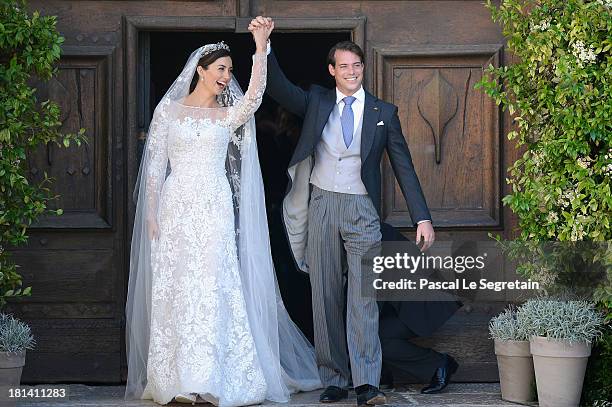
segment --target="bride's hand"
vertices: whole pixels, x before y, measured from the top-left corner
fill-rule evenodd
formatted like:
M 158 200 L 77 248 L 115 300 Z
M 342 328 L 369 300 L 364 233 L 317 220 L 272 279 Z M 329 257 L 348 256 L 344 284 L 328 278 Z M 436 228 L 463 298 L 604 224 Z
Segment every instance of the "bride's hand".
M 257 52 L 266 52 L 266 44 L 270 34 L 274 28 L 274 23 L 272 19 L 265 17 L 259 16 L 254 19 L 250 22 L 248 29 L 252 34 L 254 38 L 256 44 Z
M 148 218 L 147 221 L 148 236 L 150 240 L 155 240 L 157 239 L 159 234 L 159 230 L 158 225 L 155 219 Z

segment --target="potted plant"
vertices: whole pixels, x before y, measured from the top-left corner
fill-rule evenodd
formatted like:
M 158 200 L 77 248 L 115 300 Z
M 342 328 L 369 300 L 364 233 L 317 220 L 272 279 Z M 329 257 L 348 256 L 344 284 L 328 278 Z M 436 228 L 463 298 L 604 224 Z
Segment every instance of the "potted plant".
M 28 325 L 10 315 L 0 313 L 0 383 L 4 386 L 10 386 L 17 387 L 20 383 L 22 369 L 25 364 L 26 350 L 33 349 L 35 342 Z
M 530 335 L 530 350 L 533 357 L 539 405 L 543 407 L 577 407 L 580 403 L 582 387 L 588 359 L 591 353 L 592 342 L 601 335 L 601 328 L 604 317 L 595 308 L 593 303 L 587 301 L 535 298 L 528 301 L 519 308 L 518 314 Z
M 510 306 L 500 314 L 492 318 L 489 324 L 490 337 L 494 340 L 494 346 L 497 359 L 502 399 L 513 402 L 523 403 L 533 400 L 535 387 L 534 367 L 530 350 L 529 335 L 523 320 L 517 313 L 516 308 Z

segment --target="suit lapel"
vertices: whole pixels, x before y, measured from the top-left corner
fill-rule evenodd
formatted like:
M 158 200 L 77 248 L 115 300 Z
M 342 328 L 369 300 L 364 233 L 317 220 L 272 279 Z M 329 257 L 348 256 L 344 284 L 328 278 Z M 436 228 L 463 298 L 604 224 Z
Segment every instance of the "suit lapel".
M 289 167 L 292 167 L 305 159 L 312 154 L 317 144 L 321 140 L 323 130 L 334 107 L 336 99 L 336 93 L 334 88 L 322 94 L 319 101 L 318 113 L 315 119 L 315 131 L 312 135 L 310 140 L 304 140 L 303 148 L 299 147 L 302 143 L 298 144 L 298 147 L 289 164 Z
M 378 99 L 365 90 L 365 98 L 361 137 L 361 150 L 360 152 L 362 163 L 364 162 L 372 147 L 376 130 L 376 124 L 378 120 L 380 112 L 380 108 L 378 104 Z M 316 119 L 316 124 L 314 137 L 310 148 L 306 151 L 312 152 L 321 138 L 323 130 L 335 105 L 336 99 L 336 93 L 335 88 L 332 88 L 320 98 L 319 109 Z M 289 166 L 293 166 L 306 157 L 295 155 Z
M 378 105 L 378 99 L 366 91 L 365 94 L 365 99 L 363 117 L 361 137 L 361 161 L 364 162 L 371 149 L 374 139 L 377 121 L 380 113 L 380 108 Z
M 328 91 L 321 99 L 319 107 L 319 111 L 317 117 L 317 121 L 315 129 L 316 131 L 316 138 L 314 141 L 314 146 L 318 143 L 322 135 L 323 130 L 335 105 L 336 99 L 336 93 L 335 88 Z

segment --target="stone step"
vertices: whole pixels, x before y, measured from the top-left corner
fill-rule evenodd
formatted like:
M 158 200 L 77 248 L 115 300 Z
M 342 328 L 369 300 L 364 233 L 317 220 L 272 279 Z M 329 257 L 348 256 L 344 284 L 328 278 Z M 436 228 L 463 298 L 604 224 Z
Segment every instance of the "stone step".
M 421 385 L 400 385 L 390 389 L 383 389 L 388 398 L 388 406 L 425 406 L 448 407 L 478 407 L 517 406 L 517 404 L 503 401 L 501 397 L 499 383 L 451 383 L 442 394 L 428 395 L 423 395 L 419 393 Z M 72 407 L 117 407 L 121 406 L 134 407 L 155 406 L 159 405 L 151 401 L 123 401 L 124 386 L 90 386 L 79 384 L 71 384 L 69 385 L 48 385 L 22 386 L 22 388 L 33 389 L 67 386 L 69 395 L 68 399 L 58 400 L 23 399 L 15 405 L 21 407 L 51 407 L 55 406 Z M 318 401 L 320 391 L 294 394 L 289 403 L 277 403 L 267 402 L 261 405 L 268 406 L 278 406 L 289 405 L 293 407 L 302 406 L 323 407 Z M 351 392 L 348 400 L 341 403 L 334 403 L 329 407 L 356 407 L 355 393 Z M 186 406 L 189 404 L 171 403 L 170 406 Z M 537 406 L 537 402 L 529 405 Z M 204 406 L 209 404 L 196 404 Z

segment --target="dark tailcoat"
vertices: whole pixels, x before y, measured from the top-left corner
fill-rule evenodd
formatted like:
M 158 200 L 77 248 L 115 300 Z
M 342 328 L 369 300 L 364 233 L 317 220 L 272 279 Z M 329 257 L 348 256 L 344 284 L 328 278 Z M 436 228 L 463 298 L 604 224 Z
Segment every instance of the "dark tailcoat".
M 286 196 L 283 202 L 283 220 L 294 259 L 301 271 L 307 271 L 305 264 L 305 255 L 307 239 L 307 217 L 310 194 L 310 176 L 314 163 L 315 148 L 321 139 L 323 130 L 336 102 L 336 90 L 313 85 L 309 90 L 304 90 L 290 82 L 283 73 L 272 50 L 268 58 L 267 93 L 280 104 L 288 110 L 304 119 L 301 134 L 288 168 L 290 179 Z M 432 220 L 416 174 L 408 147 L 402 132 L 396 106 L 378 99 L 366 90 L 361 137 L 361 179 L 380 217 L 381 214 L 381 176 L 380 165 L 383 153 L 386 151 L 407 204 L 412 220 L 415 224 L 422 220 Z

